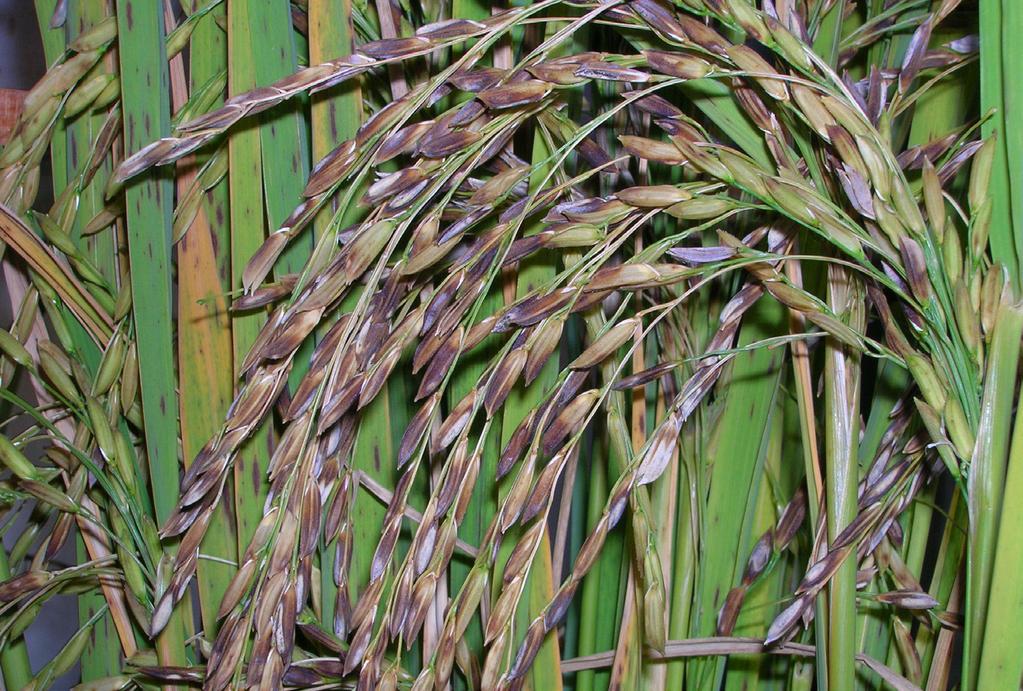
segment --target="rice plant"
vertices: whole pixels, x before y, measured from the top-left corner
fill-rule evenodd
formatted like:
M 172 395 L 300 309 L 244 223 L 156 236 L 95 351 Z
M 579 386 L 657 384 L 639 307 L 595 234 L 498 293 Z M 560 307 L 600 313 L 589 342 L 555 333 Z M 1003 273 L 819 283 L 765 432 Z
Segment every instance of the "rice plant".
M 0 257 L 13 321 L 0 331 L 0 502 L 0 666 L 5 688 L 514 689 L 1012 689 L 1022 679 L 1023 417 L 1015 414 L 1023 322 L 1023 144 L 1018 79 L 1023 5 L 1015 0 L 550 0 L 504 4 L 459 0 L 34 0 L 50 70 L 26 97 L 23 115 L 0 156 Z M 62 649 L 48 661 L 28 657 L 40 616 L 69 594 L 79 610 Z

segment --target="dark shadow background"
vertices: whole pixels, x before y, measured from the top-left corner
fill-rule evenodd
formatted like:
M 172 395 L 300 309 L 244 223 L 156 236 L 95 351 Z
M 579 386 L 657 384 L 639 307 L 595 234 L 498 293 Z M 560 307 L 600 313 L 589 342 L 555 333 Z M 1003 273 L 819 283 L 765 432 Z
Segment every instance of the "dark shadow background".
M 38 26 L 32 4 L 29 0 L 0 0 L 0 87 L 7 88 L 28 89 L 43 73 L 45 66 Z

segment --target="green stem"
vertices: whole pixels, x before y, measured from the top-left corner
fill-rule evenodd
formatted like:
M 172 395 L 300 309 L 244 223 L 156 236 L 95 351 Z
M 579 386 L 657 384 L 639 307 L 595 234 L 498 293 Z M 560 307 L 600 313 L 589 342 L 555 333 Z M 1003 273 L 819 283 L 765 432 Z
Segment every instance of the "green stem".
M 181 439 L 185 464 L 190 464 L 207 441 L 215 435 L 232 399 L 234 382 L 230 316 L 224 296 L 230 287 L 227 269 L 230 217 L 227 201 L 227 184 L 222 181 L 208 192 L 186 233 L 177 244 L 178 273 L 189 278 L 177 281 L 179 371 L 188 374 L 179 378 Z M 209 640 L 218 630 L 217 614 L 220 602 L 234 573 L 238 555 L 236 529 L 233 517 L 234 495 L 229 489 L 212 516 L 210 527 L 201 546 L 202 552 L 217 559 L 200 559 L 197 568 L 197 581 L 203 630 Z M 218 7 L 196 20 L 189 47 L 189 86 L 193 92 L 226 68 L 226 40 L 216 21 L 224 16 L 224 7 Z M 194 182 L 196 169 L 210 159 L 206 154 L 179 166 L 177 183 L 179 196 Z M 199 11 L 205 2 L 201 0 L 191 0 L 191 12 Z M 214 156 L 227 156 L 222 147 Z M 175 91 L 175 101 L 186 96 Z
M 856 518 L 858 471 L 857 452 L 859 436 L 859 353 L 829 338 L 826 343 L 825 364 L 825 488 L 828 540 L 829 544 Z M 856 631 L 856 560 L 854 555 L 845 559 L 827 587 L 828 612 L 827 681 L 829 691 L 852 691 L 855 680 Z M 829 271 L 829 304 L 838 314 L 847 313 L 850 326 L 859 333 L 865 327 L 864 305 L 859 284 L 847 272 L 836 269 Z
M 989 609 L 984 634 L 984 646 L 979 652 L 977 689 L 1015 688 L 1023 675 L 1023 655 L 1020 655 L 1019 642 L 1023 637 L 1023 619 L 1018 615 L 1023 609 L 1023 580 L 1019 576 L 1020 564 L 1023 564 L 1023 543 L 1020 539 L 1023 530 L 1023 491 L 1023 415 L 1017 415 L 1013 429 L 1007 475 L 1002 499 L 1004 509 L 1001 515 L 991 580 L 991 592 L 998 594 L 998 607 Z
M 1014 198 L 1010 184 L 1010 169 L 1007 145 L 1007 107 L 1012 98 L 1013 85 L 1006 82 L 1004 69 L 1013 41 L 1003 43 L 1003 31 L 1013 28 L 1004 24 L 1005 19 L 1012 17 L 1019 21 L 1019 10 L 1010 7 L 1019 4 L 1014 0 L 982 0 L 979 4 L 981 113 L 990 113 L 991 117 L 983 124 L 981 132 L 984 137 L 997 136 L 995 155 L 990 176 L 989 196 L 992 203 L 990 241 L 993 258 L 1007 268 L 1014 288 L 1018 291 L 1020 286 L 1019 254 L 1017 246 L 1022 240 L 1016 238 L 1012 222 L 1012 202 Z
M 32 677 L 26 642 L 22 636 L 16 640 L 7 642 L 0 650 L 0 668 L 2 672 L 5 689 L 19 689 L 25 686 Z M 4 581 L 11 577 L 7 551 L 0 545 L 0 581 Z
M 266 226 L 264 213 L 262 155 L 259 129 L 251 124 L 231 132 L 228 144 L 229 168 L 231 172 L 228 180 L 231 221 L 231 256 L 232 288 L 239 289 L 245 266 L 264 241 Z M 269 425 L 264 425 L 241 448 L 235 461 L 234 482 L 236 495 L 239 499 L 236 511 L 239 553 L 243 552 L 263 515 L 262 507 L 268 491 L 266 472 L 269 462 Z M 251 16 L 253 3 L 248 0 L 236 0 L 228 4 L 228 82 L 230 95 L 241 93 L 258 85 L 253 55 L 256 49 Z M 265 322 L 265 313 L 232 314 L 232 333 L 235 367 L 241 363 Z
M 136 333 L 137 338 L 146 447 L 151 472 L 157 520 L 162 523 L 174 509 L 178 495 L 178 427 L 173 342 L 170 242 L 173 189 L 165 170 L 130 181 L 125 192 Z M 159 3 L 118 0 L 118 24 L 122 29 L 119 48 L 127 153 L 134 153 L 153 141 L 170 133 L 167 60 L 164 49 L 164 25 Z
M 1020 353 L 1020 339 L 1023 334 L 1023 309 L 1004 300 L 998 309 L 989 351 L 980 422 L 967 482 L 969 513 L 970 520 L 967 577 L 966 637 L 962 680 L 964 689 L 980 688 L 976 685 L 980 669 L 979 664 L 983 651 L 984 631 L 991 593 L 991 578 L 1001 510 L 1012 418 L 1012 405 Z
M 179 433 L 175 370 L 171 256 L 171 214 L 174 190 L 165 170 L 138 177 L 127 185 L 125 192 L 128 244 L 131 269 L 134 320 L 139 358 L 139 369 L 146 448 L 157 521 L 164 522 L 176 506 L 179 490 Z M 120 32 L 119 49 L 126 153 L 133 153 L 170 132 L 170 115 L 168 65 L 165 49 L 162 3 L 133 0 L 117 0 L 117 15 Z M 185 608 L 181 608 L 156 641 L 160 664 L 177 665 L 185 663 Z

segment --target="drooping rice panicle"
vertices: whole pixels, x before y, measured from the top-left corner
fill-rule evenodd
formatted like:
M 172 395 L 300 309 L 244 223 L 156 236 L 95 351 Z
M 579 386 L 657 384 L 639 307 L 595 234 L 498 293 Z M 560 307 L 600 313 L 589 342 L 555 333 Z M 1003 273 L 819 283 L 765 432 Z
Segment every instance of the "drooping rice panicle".
M 325 93 L 312 98 L 310 128 L 312 143 L 312 161 L 319 161 L 343 142 L 353 137 L 362 120 L 363 107 L 359 83 L 352 83 L 338 88 L 338 93 Z M 351 54 L 354 47 L 354 28 L 352 20 L 352 4 L 347 1 L 312 0 L 308 5 L 309 43 L 309 61 L 314 64 L 322 63 L 339 55 Z M 336 554 L 336 545 L 327 545 L 320 551 L 321 595 L 321 622 L 326 630 L 333 630 L 334 611 L 337 594 L 333 571 Z M 315 237 L 319 238 L 330 231 L 333 214 L 331 209 L 324 209 L 314 222 Z
M 516 580 L 501 587 L 499 575 L 504 573 L 510 547 L 514 546 L 517 537 L 514 531 L 508 535 L 495 565 L 494 592 L 495 597 L 502 595 L 507 588 L 516 587 L 522 592 L 520 604 L 511 614 L 510 620 L 499 637 L 501 644 L 492 647 L 486 656 L 486 666 L 494 665 L 499 671 L 506 666 L 506 660 L 517 647 L 528 624 L 553 594 L 553 584 L 549 532 L 543 528 L 531 562 L 524 565 L 523 573 L 516 575 Z M 530 384 L 511 392 L 503 408 L 500 431 L 500 443 L 502 448 L 506 447 L 517 429 L 540 401 L 543 392 L 553 385 L 557 372 L 556 362 L 548 360 Z M 522 298 L 556 275 L 555 257 L 542 254 L 518 265 L 513 276 L 516 298 Z M 547 640 L 537 654 L 542 663 L 530 671 L 529 684 L 537 688 L 561 689 L 562 680 L 558 667 L 560 653 L 557 640 Z M 537 189 L 552 171 L 543 164 L 551 153 L 549 143 L 538 128 L 533 134 L 532 159 L 535 165 L 529 182 L 531 189 Z M 514 485 L 506 480 L 500 487 L 498 495 L 504 499 Z M 533 464 L 534 459 L 527 457 L 522 464 Z
M 86 238 L 81 235 L 86 225 L 104 206 L 104 193 L 112 167 L 109 162 L 104 162 L 102 169 L 96 172 L 91 183 L 76 192 L 72 202 L 69 196 L 66 210 L 56 220 L 62 223 L 83 254 L 91 259 L 108 286 L 116 286 L 119 276 L 116 236 L 112 232 Z M 71 121 L 67 110 L 65 115 L 66 144 L 68 155 L 66 175 L 74 187 L 81 187 L 94 155 L 94 147 L 107 116 L 100 108 L 93 111 L 91 103 Z M 87 681 L 116 674 L 120 667 L 120 646 L 113 621 L 108 610 L 90 629 L 87 643 L 81 657 L 81 678 Z M 64 28 L 67 42 L 71 42 L 103 22 L 112 22 L 105 6 L 70 6 Z M 95 94 L 97 86 L 109 84 L 110 72 L 116 72 L 115 59 L 107 54 L 82 79 L 74 94 Z M 102 591 L 85 594 L 79 601 L 79 621 L 86 621 L 106 606 Z M 83 561 L 88 560 L 88 551 L 80 537 L 75 544 L 76 556 Z M 54 189 L 54 194 L 63 196 L 64 190 Z M 62 137 L 62 133 L 57 132 L 54 139 Z
M 741 0 L 542 2 L 499 8 L 476 2 L 259 3 L 252 0 L 93 4 L 38 0 L 49 71 L 32 92 L 0 160 L 0 236 L 16 317 L 0 334 L 0 504 L 28 520 L 9 541 L 10 577 L 0 584 L 0 662 L 53 597 L 78 592 L 82 626 L 56 658 L 34 670 L 45 683 L 82 652 L 82 679 L 93 687 L 134 685 L 290 688 L 764 688 L 945 688 L 958 666 L 968 689 L 1013 682 L 1012 619 L 996 598 L 1012 598 L 1018 319 L 1012 200 L 1013 121 L 987 105 L 1010 106 L 1012 8 L 985 2 L 979 15 L 955 0 L 760 2 Z M 49 157 L 56 197 L 45 213 L 31 211 Z M 978 27 L 982 97 L 970 86 L 978 61 Z

